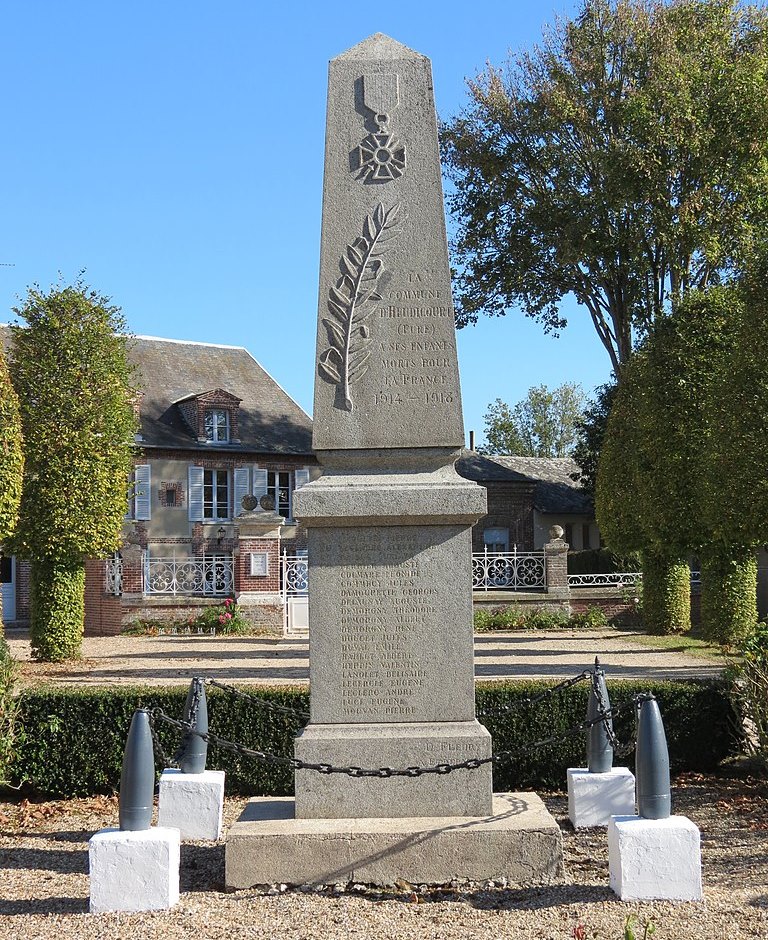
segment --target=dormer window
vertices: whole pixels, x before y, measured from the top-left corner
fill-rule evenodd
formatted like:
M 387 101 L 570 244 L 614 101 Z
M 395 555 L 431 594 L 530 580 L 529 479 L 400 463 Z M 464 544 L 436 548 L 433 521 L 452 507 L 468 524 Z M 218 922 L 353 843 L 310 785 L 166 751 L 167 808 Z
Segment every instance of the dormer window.
M 228 410 L 220 409 L 210 409 L 205 411 L 204 422 L 205 437 L 208 442 L 230 442 L 230 415 Z
M 238 415 L 241 399 L 223 389 L 219 388 L 197 394 L 189 395 L 174 402 L 184 422 L 199 444 L 206 445 L 240 445 Z

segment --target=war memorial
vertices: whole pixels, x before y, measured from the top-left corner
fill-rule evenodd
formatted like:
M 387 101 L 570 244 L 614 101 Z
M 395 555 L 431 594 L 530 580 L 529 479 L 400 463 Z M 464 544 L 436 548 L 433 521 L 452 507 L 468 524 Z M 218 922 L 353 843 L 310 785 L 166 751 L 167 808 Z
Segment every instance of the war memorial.
M 475 719 L 469 528 L 485 511 L 485 491 L 453 470 L 464 435 L 430 60 L 379 33 L 330 61 L 323 202 L 313 445 L 324 475 L 297 493 L 295 513 L 307 528 L 311 576 L 309 596 L 311 719 L 295 740 L 296 759 L 325 767 L 295 771 L 295 799 L 257 798 L 228 833 L 225 880 L 231 889 L 272 882 L 445 882 L 453 878 L 546 881 L 560 872 L 562 861 L 559 827 L 535 794 L 492 794 L 490 734 Z M 447 773 L 444 766 L 465 760 L 470 767 Z

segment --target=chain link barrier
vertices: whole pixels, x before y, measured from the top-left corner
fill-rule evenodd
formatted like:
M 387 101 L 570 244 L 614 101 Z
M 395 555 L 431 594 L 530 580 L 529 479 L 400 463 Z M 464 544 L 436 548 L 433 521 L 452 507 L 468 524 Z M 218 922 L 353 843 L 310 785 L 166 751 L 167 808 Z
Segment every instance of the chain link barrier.
M 150 729 L 152 737 L 156 766 L 177 768 L 184 753 L 185 748 L 186 734 L 182 735 L 180 742 L 172 757 L 168 757 L 167 753 L 162 746 L 154 723 L 152 719 L 152 712 L 150 709 Z M 188 731 L 194 731 L 197 723 L 197 718 L 205 680 L 196 677 L 193 679 L 192 694 Z
M 445 775 L 457 770 L 473 770 L 488 764 L 510 760 L 532 749 L 543 748 L 586 732 L 594 725 L 603 722 L 617 756 L 623 756 L 634 748 L 634 739 L 622 746 L 609 724 L 612 719 L 626 712 L 627 704 L 606 708 L 600 692 L 597 688 L 596 672 L 586 671 L 562 682 L 538 696 L 526 700 L 524 704 L 531 705 L 590 677 L 598 700 L 598 718 L 577 723 L 565 731 L 513 749 L 503 750 L 483 758 L 473 758 L 453 763 L 439 763 L 428 767 L 411 766 L 400 768 L 387 767 L 367 768 L 356 766 L 336 766 L 329 763 L 304 761 L 294 757 L 288 757 L 253 748 L 231 741 L 212 732 L 199 732 L 191 722 L 172 718 L 159 707 L 150 710 L 150 724 L 154 741 L 159 749 L 155 726 L 158 721 L 168 724 L 186 734 L 195 734 L 208 743 L 244 757 L 288 767 L 293 770 L 310 770 L 324 775 L 341 774 L 354 778 L 420 777 L 424 775 Z M 649 693 L 641 693 L 632 697 L 630 704 L 634 712 L 643 701 L 654 697 Z M 207 683 L 233 691 L 253 702 L 258 699 L 209 678 Z M 303 713 L 277 706 L 271 706 L 282 711 L 309 717 Z M 164 756 L 160 747 L 160 758 Z
M 310 717 L 309 713 L 272 703 L 265 700 L 256 694 L 244 692 L 236 687 L 212 678 L 206 678 L 204 681 L 209 685 L 222 690 L 233 696 L 249 701 L 252 704 L 259 708 L 281 714 L 286 714 L 301 720 L 303 722 L 307 721 Z

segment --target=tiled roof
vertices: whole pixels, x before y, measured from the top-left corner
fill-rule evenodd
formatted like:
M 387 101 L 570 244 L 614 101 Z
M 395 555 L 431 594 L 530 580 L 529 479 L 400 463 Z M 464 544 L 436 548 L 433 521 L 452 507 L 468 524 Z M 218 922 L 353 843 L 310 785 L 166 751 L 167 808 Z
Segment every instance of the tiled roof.
M 579 473 L 579 465 L 571 458 L 543 458 L 499 455 L 487 456 L 465 451 L 455 467 L 461 475 L 479 482 L 496 482 L 505 481 L 535 484 L 534 507 L 542 513 L 593 513 L 593 506 L 590 498 L 570 475 Z
M 166 448 L 210 448 L 199 444 L 182 417 L 176 402 L 212 389 L 222 389 L 242 400 L 238 414 L 238 431 L 241 444 L 231 450 L 261 453 L 311 455 L 312 420 L 243 347 L 225 346 L 140 336 L 132 339 L 129 346 L 131 359 L 138 367 L 141 377 L 141 432 L 144 446 Z M 10 337 L 8 327 L 0 324 L 0 340 L 7 347 Z
M 265 453 L 294 454 L 311 454 L 311 419 L 289 395 L 266 372 L 245 348 L 176 341 L 149 337 L 137 337 L 130 343 L 130 357 L 138 366 L 142 377 L 141 430 L 145 445 L 171 448 L 197 446 L 175 403 L 213 389 L 222 389 L 242 400 L 238 413 L 239 436 L 242 450 Z

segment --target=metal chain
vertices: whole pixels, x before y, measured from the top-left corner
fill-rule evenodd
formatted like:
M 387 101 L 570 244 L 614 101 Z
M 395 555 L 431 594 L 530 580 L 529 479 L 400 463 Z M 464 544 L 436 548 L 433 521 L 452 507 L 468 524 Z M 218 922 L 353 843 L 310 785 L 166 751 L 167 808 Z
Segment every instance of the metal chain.
M 625 711 L 627 705 L 605 707 L 595 671 L 587 671 L 562 682 L 538 696 L 526 700 L 526 704 L 532 704 L 587 678 L 591 678 L 598 704 L 598 717 L 578 723 L 565 731 L 516 748 L 497 752 L 488 757 L 470 759 L 453 763 L 441 763 L 427 767 L 411 766 L 399 769 L 390 767 L 364 768 L 357 766 L 337 766 L 322 762 L 309 762 L 247 747 L 224 738 L 212 732 L 200 732 L 194 725 L 200 698 L 200 686 L 196 685 L 190 716 L 194 721 L 176 720 L 157 707 L 150 710 L 150 726 L 156 751 L 167 764 L 167 759 L 156 734 L 155 720 L 160 720 L 187 734 L 195 734 L 207 742 L 230 752 L 261 761 L 287 766 L 294 770 L 311 770 L 325 775 L 342 774 L 355 778 L 360 777 L 409 777 L 414 778 L 429 774 L 444 775 L 460 769 L 476 769 L 487 764 L 511 759 L 532 749 L 541 748 L 563 741 L 589 730 L 593 725 L 603 722 L 617 756 L 622 756 L 634 748 L 634 740 L 622 746 L 608 722 Z M 257 697 L 243 693 L 233 687 L 208 678 L 206 682 L 255 702 L 259 702 Z M 633 710 L 639 708 L 642 701 L 654 698 L 653 693 L 639 693 L 630 700 Z M 306 718 L 310 717 L 304 713 L 262 702 L 266 707 Z
M 190 709 L 189 723 L 191 727 L 196 728 L 197 724 L 197 717 L 202 696 L 203 684 L 204 680 L 200 677 L 193 677 L 192 698 Z M 182 758 L 186 749 L 186 735 L 182 735 L 177 749 L 172 758 L 172 766 L 179 766 Z
M 150 709 L 150 718 L 149 722 L 153 745 L 153 749 L 155 765 L 159 765 L 164 768 L 169 767 L 178 767 L 178 761 L 175 755 L 170 759 L 160 742 L 154 720 L 153 712 Z
M 211 678 L 206 678 L 205 682 L 210 685 L 220 689 L 236 697 L 242 698 L 263 709 L 284 714 L 288 714 L 307 721 L 310 717 L 309 713 L 271 703 L 266 701 L 255 694 L 244 692 L 233 686 Z
M 590 671 L 586 670 L 581 673 L 562 681 L 554 686 L 533 697 L 525 697 L 519 700 L 519 702 L 493 711 L 494 714 L 510 714 L 518 710 L 522 707 L 529 707 L 534 706 L 560 692 L 589 678 L 593 675 Z
M 338 767 L 328 763 L 303 761 L 299 759 L 286 757 L 265 751 L 253 749 L 221 737 L 212 732 L 199 732 L 187 722 L 171 718 L 160 707 L 151 710 L 151 718 L 160 720 L 184 731 L 195 734 L 207 742 L 234 753 L 266 762 L 280 764 L 295 770 L 311 770 L 325 775 L 334 774 L 343 774 L 353 777 L 409 777 L 414 778 L 429 774 L 444 775 L 460 769 L 476 769 L 488 763 L 495 763 L 515 757 L 532 749 L 545 747 L 562 741 L 588 730 L 591 726 L 603 720 L 599 718 L 574 725 L 562 733 L 531 743 L 527 743 L 513 750 L 500 751 L 486 758 L 471 758 L 457 763 L 442 763 L 427 767 L 411 766 L 397 769 L 392 767 L 366 768 L 355 766 Z M 605 714 L 610 717 L 621 713 L 621 707 L 615 707 Z

